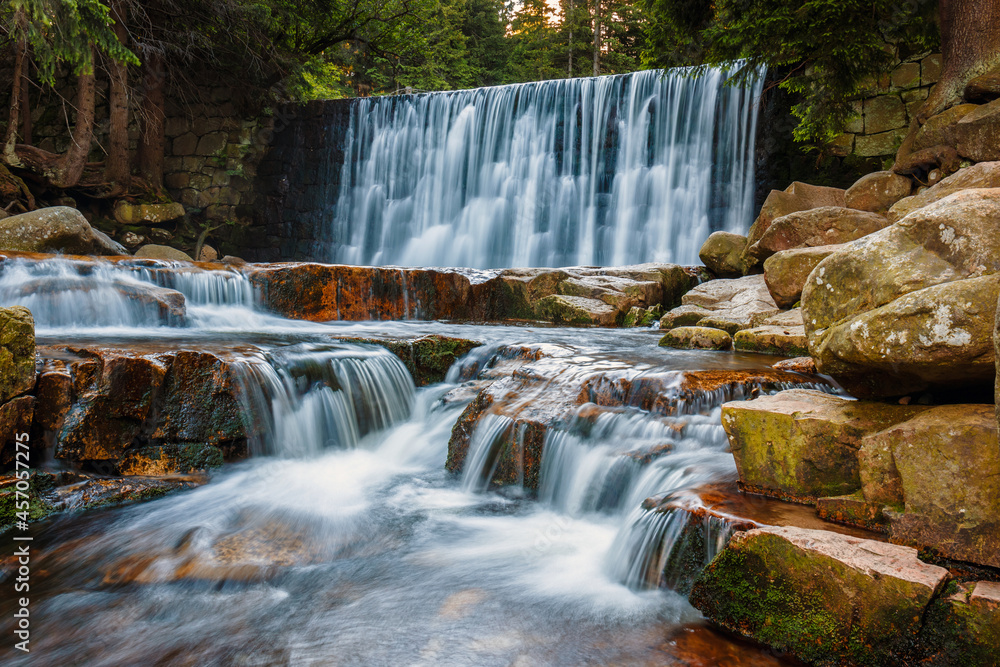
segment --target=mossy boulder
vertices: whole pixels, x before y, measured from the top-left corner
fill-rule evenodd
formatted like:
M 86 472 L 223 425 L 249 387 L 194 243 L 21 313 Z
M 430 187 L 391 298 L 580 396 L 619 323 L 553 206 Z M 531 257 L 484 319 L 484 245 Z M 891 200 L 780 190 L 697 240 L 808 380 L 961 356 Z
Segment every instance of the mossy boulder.
M 948 570 L 921 562 L 914 549 L 822 531 L 785 527 L 766 527 L 736 534 L 696 581 L 689 600 L 711 621 L 727 629 L 793 655 L 812 665 L 892 665 L 915 664 L 921 653 L 919 641 L 924 611 L 948 580 Z
M 158 476 L 174 474 L 187 474 L 206 471 L 223 465 L 223 452 L 217 447 L 207 443 L 183 443 L 151 446 L 129 450 L 117 465 L 117 474 L 126 475 Z
M 619 311 L 614 307 L 600 300 L 581 296 L 560 295 L 548 295 L 540 300 L 535 304 L 535 312 L 539 318 L 557 324 L 608 326 L 615 326 Z
M 123 225 L 159 224 L 173 221 L 185 216 L 185 210 L 182 204 L 176 202 L 152 204 L 148 203 L 132 203 L 120 199 L 114 206 L 114 216 L 116 221 Z
M 1000 98 L 985 104 L 965 115 L 955 126 L 955 133 L 957 141 L 956 148 L 961 156 L 977 162 L 1000 160 Z
M 0 403 L 28 392 L 35 384 L 35 347 L 34 320 L 30 311 L 21 305 L 0 309 Z
M 659 346 L 682 349 L 729 350 L 732 346 L 732 337 L 725 331 L 708 327 L 692 326 L 690 327 L 678 327 L 670 330 L 660 339 Z
M 970 667 L 994 667 L 997 663 L 997 652 L 1000 645 L 1000 583 L 981 581 L 963 585 L 954 584 L 952 593 L 939 597 L 930 607 L 926 615 L 925 628 L 922 637 L 926 656 L 920 664 L 930 667 L 946 667 L 954 665 L 964 665 Z
M 925 408 L 849 400 L 814 390 L 792 389 L 752 400 L 726 403 L 722 409 L 722 423 L 731 444 L 742 489 L 793 501 L 813 503 L 820 497 L 850 494 L 861 488 L 858 454 L 863 437 L 911 417 Z
M 793 357 L 808 356 L 808 348 L 800 309 L 793 309 L 760 320 L 757 326 L 737 332 L 734 336 L 734 347 L 737 351 Z
M 781 308 L 789 308 L 800 301 L 802 291 L 812 270 L 825 258 L 847 247 L 842 244 L 792 249 L 777 252 L 765 260 L 764 265 L 765 284 L 777 306 Z
M 775 219 L 793 213 L 828 206 L 845 207 L 845 191 L 840 189 L 797 182 L 793 182 L 784 191 L 772 190 L 764 201 L 758 216 L 752 225 L 747 236 L 747 245 L 742 258 L 749 269 L 757 265 L 757 259 L 748 253 L 749 249 L 760 240 Z
M 811 274 L 802 294 L 803 317 L 811 351 L 821 372 L 831 374 L 851 392 L 862 397 L 893 396 L 936 386 L 966 386 L 971 382 L 992 381 L 994 352 L 991 340 L 998 285 L 996 274 L 1000 269 L 1000 188 L 962 191 L 914 212 L 890 227 L 855 242 L 820 262 Z
M 121 247 L 93 228 L 80 211 L 67 206 L 56 206 L 7 217 L 0 221 L 0 250 L 20 251 L 24 252 L 114 255 L 121 254 Z
M 748 237 L 730 232 L 718 231 L 711 234 L 702 246 L 699 252 L 699 257 L 708 269 L 720 278 L 735 278 L 744 275 L 745 267 L 742 257 Z
M 169 246 L 154 244 L 148 244 L 141 247 L 136 251 L 134 256 L 138 258 L 162 260 L 169 261 L 191 262 L 195 261 L 188 254 L 178 249 Z
M 942 557 L 1000 568 L 1000 453 L 993 405 L 945 405 L 925 410 L 910 418 L 864 438 L 860 452 L 860 473 L 865 501 L 883 511 L 892 541 L 931 549 Z

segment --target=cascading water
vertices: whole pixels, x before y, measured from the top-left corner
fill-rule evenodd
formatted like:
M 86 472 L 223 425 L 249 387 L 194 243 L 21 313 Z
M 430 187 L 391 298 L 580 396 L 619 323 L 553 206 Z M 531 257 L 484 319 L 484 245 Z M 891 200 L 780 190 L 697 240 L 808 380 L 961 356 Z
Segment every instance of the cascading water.
M 233 366 L 241 386 L 246 414 L 254 416 L 262 422 L 254 431 L 261 434 L 250 446 L 254 454 L 277 454 L 287 456 L 316 456 L 326 448 L 354 448 L 369 433 L 386 429 L 408 419 L 412 409 L 415 388 L 411 376 L 398 358 L 384 349 L 353 345 L 297 344 L 233 360 Z
M 248 279 L 237 271 L 216 271 L 194 270 L 181 264 L 138 260 L 128 262 L 82 261 L 55 258 L 42 261 L 6 257 L 0 265 L 0 306 L 23 305 L 30 309 L 37 325 L 44 328 L 145 327 L 198 325 L 214 320 L 232 319 L 237 311 L 244 312 L 243 319 L 258 307 L 258 295 Z
M 353 103 L 338 192 L 318 255 L 338 263 L 375 265 L 495 267 L 621 265 L 650 261 L 696 263 L 698 248 L 712 230 L 744 232 L 752 217 L 754 136 L 762 75 L 746 88 L 726 85 L 727 71 L 715 69 L 693 77 L 688 70 L 652 70 L 617 76 L 560 80 L 413 96 L 363 99 Z

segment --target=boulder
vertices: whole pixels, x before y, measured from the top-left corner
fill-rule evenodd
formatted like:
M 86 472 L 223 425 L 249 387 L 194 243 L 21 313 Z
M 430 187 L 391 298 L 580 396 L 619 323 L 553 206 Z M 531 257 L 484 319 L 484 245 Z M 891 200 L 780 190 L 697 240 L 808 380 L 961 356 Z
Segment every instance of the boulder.
M 792 372 L 807 375 L 815 375 L 817 371 L 814 360 L 810 357 L 798 357 L 780 361 L 772 364 L 772 368 L 778 370 Z
M 862 489 L 866 502 L 881 510 L 885 516 L 891 541 L 930 549 L 942 557 L 993 567 L 1000 567 L 1000 456 L 994 408 L 988 405 L 944 405 L 925 410 L 906 420 L 863 438 L 860 457 Z
M 138 249 L 134 256 L 138 258 L 153 259 L 169 261 L 175 261 L 190 262 L 194 261 L 188 254 L 184 252 L 169 246 L 151 244 L 147 244 Z
M 958 142 L 956 128 L 959 122 L 967 115 L 979 107 L 973 104 L 963 104 L 951 108 L 941 113 L 931 117 L 922 125 L 916 134 L 911 148 L 914 152 L 943 145 L 954 147 Z
M 980 107 L 964 116 L 957 124 L 955 130 L 957 141 L 956 147 L 960 155 L 976 162 L 1000 160 L 1000 98 Z
M 212 262 L 218 260 L 219 256 L 218 251 L 210 245 L 204 244 L 199 252 L 198 261 L 205 262 Z
M 907 218 L 824 259 L 811 274 L 802 294 L 803 314 L 811 352 L 821 373 L 833 374 L 851 392 L 861 396 L 895 396 L 937 385 L 952 386 L 992 378 L 994 353 L 989 330 L 996 307 L 997 280 L 989 275 L 1000 270 L 1000 189 L 977 189 L 957 193 L 911 214 Z
M 764 271 L 765 283 L 777 306 L 784 308 L 790 308 L 800 300 L 802 291 L 810 273 L 826 257 L 845 248 L 844 244 L 791 249 L 777 252 L 766 259 L 764 263 Z
M 120 199 L 115 205 L 113 214 L 117 222 L 124 225 L 130 225 L 159 224 L 176 220 L 183 217 L 185 213 L 184 207 L 181 203 L 175 202 L 156 204 L 134 204 Z
M 910 178 L 888 171 L 880 171 L 865 175 L 851 186 L 845 193 L 845 204 L 848 208 L 884 214 L 891 206 L 904 197 L 909 195 L 913 186 L 913 182 Z
M 94 230 L 84 216 L 76 209 L 62 206 L 41 209 L 7 217 L 0 221 L 0 250 L 47 253 L 88 254 L 101 254 L 112 255 L 123 254 L 121 246 Z
M 747 237 L 747 248 L 758 242 L 774 220 L 791 213 L 827 206 L 844 207 L 846 202 L 844 190 L 828 187 L 812 185 L 794 181 L 784 191 L 772 190 L 766 199 L 757 218 L 751 227 Z M 744 260 L 749 259 L 744 252 Z
M 31 390 L 35 383 L 35 345 L 34 322 L 31 312 L 23 306 L 13 306 L 6 308 L 0 308 L 0 402 L 6 402 L 12 398 L 26 393 Z
M 821 372 L 832 375 L 850 392 L 861 397 L 896 396 L 936 387 L 966 388 L 977 383 L 983 385 L 991 384 L 995 376 L 995 355 L 992 324 L 1000 291 L 1000 273 L 987 276 L 936 285 L 900 297 L 883 306 L 859 313 L 814 335 L 810 340 L 810 350 Z
M 759 240 L 747 249 L 747 255 L 761 261 L 780 251 L 796 248 L 821 246 L 846 243 L 883 229 L 889 224 L 887 219 L 880 214 L 840 207 L 822 207 L 795 213 L 775 219 Z
M 746 246 L 747 237 L 729 232 L 719 231 L 711 234 L 700 249 L 699 257 L 708 269 L 721 278 L 735 278 L 745 274 L 742 254 Z
M 747 401 L 725 403 L 722 410 L 722 422 L 732 448 L 742 488 L 748 491 L 799 502 L 814 503 L 819 497 L 849 494 L 861 489 L 858 454 L 863 437 L 914 416 L 925 408 L 849 400 L 814 390 L 793 389 Z
M 902 199 L 889 210 L 888 217 L 891 222 L 896 222 L 914 211 L 929 205 L 962 190 L 1000 187 L 1000 161 L 979 163 L 959 170 L 953 174 L 943 179 L 931 187 L 915 195 Z
M 690 326 L 675 328 L 667 332 L 660 341 L 658 346 L 685 349 L 730 350 L 733 342 L 730 334 L 723 330 L 705 327 Z
M 997 663 L 997 648 L 1000 644 L 1000 584 L 992 581 L 981 581 L 955 586 L 951 595 L 942 595 L 933 602 L 925 616 L 925 626 L 922 635 L 922 643 L 926 657 L 920 664 L 929 667 L 948 667 L 954 665 L 962 665 L 970 667 L 994 667 Z
M 751 328 L 753 316 L 777 314 L 778 308 L 767 289 L 763 275 L 752 275 L 737 279 L 719 279 L 700 284 L 682 297 L 682 306 L 668 312 L 661 320 L 661 328 L 666 329 L 697 324 L 725 330 L 731 334 L 742 329 Z
M 789 653 L 812 665 L 914 665 L 920 657 L 919 638 L 925 611 L 949 579 L 948 570 L 921 562 L 915 549 L 823 531 L 788 527 L 765 527 L 735 534 L 725 549 L 708 565 L 696 582 L 689 599 L 708 619 L 724 628 Z
M 758 326 L 737 332 L 732 340 L 735 351 L 796 357 L 808 355 L 808 346 L 799 308 L 765 320 Z
M 130 254 L 127 248 L 123 245 L 112 239 L 106 234 L 94 228 L 93 232 L 95 239 L 94 243 L 95 253 L 101 255 L 110 255 L 127 256 Z
M 1000 97 L 1000 66 L 986 73 L 971 79 L 967 84 L 964 91 L 964 97 L 969 100 L 978 101 L 990 101 Z

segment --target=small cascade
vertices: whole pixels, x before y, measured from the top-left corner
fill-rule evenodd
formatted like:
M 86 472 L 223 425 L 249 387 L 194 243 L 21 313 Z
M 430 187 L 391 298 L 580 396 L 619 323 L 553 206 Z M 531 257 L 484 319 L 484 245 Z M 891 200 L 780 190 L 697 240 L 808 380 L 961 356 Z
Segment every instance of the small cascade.
M 363 98 L 352 104 L 345 150 L 330 153 L 331 170 L 340 170 L 339 184 L 316 256 L 335 263 L 372 265 L 457 266 L 478 268 L 629 264 L 652 261 L 696 264 L 698 248 L 713 230 L 744 232 L 753 216 L 753 146 L 762 75 L 747 87 L 726 86 L 727 71 L 713 68 L 693 77 L 687 70 L 645 71 L 624 75 L 559 80 L 411 96 Z
M 0 265 L 0 306 L 23 305 L 31 310 L 37 325 L 42 328 L 141 327 L 182 327 L 222 321 L 243 320 L 259 310 L 259 295 L 247 277 L 237 271 L 215 270 L 193 270 L 185 264 L 147 260 L 132 260 L 119 263 L 62 259 L 33 260 L 7 257 Z
M 258 353 L 232 361 L 240 385 L 247 413 L 261 421 L 249 430 L 260 435 L 250 444 L 253 454 L 293 457 L 314 456 L 329 448 L 356 448 L 368 434 L 384 430 L 408 419 L 413 408 L 415 389 L 411 376 L 398 358 L 382 348 L 342 344 L 299 344 Z
M 660 509 L 636 508 L 628 517 L 617 537 L 613 548 L 608 557 L 608 564 L 615 577 L 633 589 L 652 589 L 663 587 L 685 594 L 689 593 L 695 578 L 726 545 L 734 532 L 752 527 L 753 523 L 716 514 L 689 501 L 685 506 L 678 505 Z

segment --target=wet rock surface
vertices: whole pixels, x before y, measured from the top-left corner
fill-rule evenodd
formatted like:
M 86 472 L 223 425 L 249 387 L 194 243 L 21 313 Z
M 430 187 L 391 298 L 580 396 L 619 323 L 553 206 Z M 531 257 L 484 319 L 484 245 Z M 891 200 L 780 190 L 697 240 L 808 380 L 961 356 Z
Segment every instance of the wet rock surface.
M 696 581 L 690 597 L 692 603 L 714 622 L 729 630 L 765 643 L 813 664 L 916 664 L 923 654 L 923 614 L 948 583 L 949 575 L 946 569 L 920 562 L 914 549 L 822 531 L 783 527 L 764 527 L 736 534 Z
M 543 321 L 566 325 L 613 326 L 622 322 L 633 307 L 673 306 L 698 280 L 697 271 L 674 265 L 649 264 L 615 268 L 515 269 L 481 272 L 308 264 L 249 265 L 245 270 L 252 282 L 260 289 L 266 306 L 283 316 L 314 321 L 384 319 L 444 319 L 458 321 Z
M 729 333 L 720 329 L 696 326 L 678 327 L 670 330 L 660 339 L 659 346 L 685 349 L 728 350 L 732 348 L 733 341 Z
M 854 401 L 812 390 L 794 389 L 748 401 L 723 405 L 722 422 L 730 441 L 740 477 L 741 487 L 748 491 L 799 502 L 814 503 L 819 497 L 849 494 L 862 488 L 858 455 L 864 437 L 916 415 L 927 408 Z

